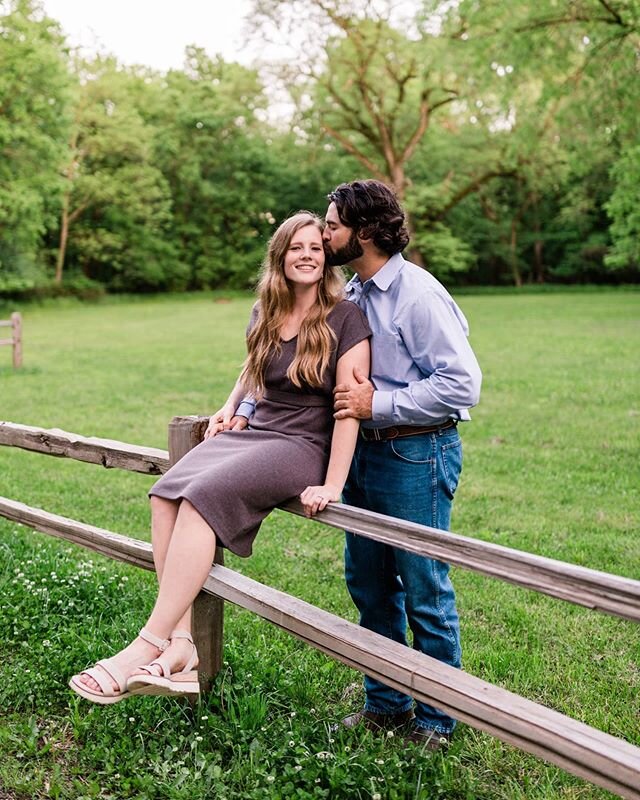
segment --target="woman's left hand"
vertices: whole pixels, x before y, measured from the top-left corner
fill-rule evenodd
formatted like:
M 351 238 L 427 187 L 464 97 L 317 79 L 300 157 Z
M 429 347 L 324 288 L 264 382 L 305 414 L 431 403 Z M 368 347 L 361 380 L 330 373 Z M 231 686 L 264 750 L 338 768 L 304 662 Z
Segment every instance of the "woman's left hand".
M 325 484 L 320 486 L 309 486 L 301 493 L 300 498 L 304 510 L 305 516 L 310 517 L 325 509 L 328 503 L 339 501 L 341 493 L 336 487 Z

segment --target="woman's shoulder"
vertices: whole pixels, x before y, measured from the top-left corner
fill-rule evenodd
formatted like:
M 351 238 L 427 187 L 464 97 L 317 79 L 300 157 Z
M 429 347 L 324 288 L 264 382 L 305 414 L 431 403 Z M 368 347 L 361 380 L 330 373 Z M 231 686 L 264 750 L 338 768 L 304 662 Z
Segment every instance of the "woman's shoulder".
M 345 321 L 354 322 L 364 322 L 366 325 L 366 318 L 364 314 L 357 304 L 349 300 L 343 299 L 338 302 L 329 313 L 326 320 L 333 325 L 342 325 Z
M 335 332 L 337 340 L 336 353 L 338 358 L 354 345 L 371 336 L 371 330 L 364 314 L 356 303 L 346 300 L 339 302 L 328 316 L 327 320 Z

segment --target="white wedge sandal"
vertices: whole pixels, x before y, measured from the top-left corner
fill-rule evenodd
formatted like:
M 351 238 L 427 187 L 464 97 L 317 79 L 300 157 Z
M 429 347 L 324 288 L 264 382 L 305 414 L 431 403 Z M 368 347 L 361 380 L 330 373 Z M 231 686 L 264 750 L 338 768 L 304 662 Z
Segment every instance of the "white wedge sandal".
M 197 650 L 190 632 L 183 630 L 175 630 L 170 634 L 170 639 L 186 639 L 192 644 L 192 652 L 185 666 L 177 672 L 171 672 L 171 668 L 167 661 L 161 657 L 139 668 L 147 671 L 149 675 L 130 675 L 127 685 L 128 692 L 138 695 L 175 695 L 198 694 L 200 690 L 197 670 L 193 669 L 198 665 L 198 657 Z M 153 670 L 155 666 L 159 667 L 161 674 L 157 675 Z
M 146 693 L 128 687 L 128 680 L 130 676 L 126 676 L 115 662 L 114 658 L 99 660 L 94 666 L 82 671 L 71 678 L 69 682 L 70 688 L 78 695 L 91 702 L 104 705 L 116 703 L 134 695 Z M 139 637 L 158 648 L 161 653 L 171 644 L 169 640 L 159 638 L 143 627 L 139 633 Z M 87 675 L 95 680 L 102 691 L 96 691 L 80 680 L 82 675 Z M 113 688 L 113 682 L 117 683 L 117 688 Z

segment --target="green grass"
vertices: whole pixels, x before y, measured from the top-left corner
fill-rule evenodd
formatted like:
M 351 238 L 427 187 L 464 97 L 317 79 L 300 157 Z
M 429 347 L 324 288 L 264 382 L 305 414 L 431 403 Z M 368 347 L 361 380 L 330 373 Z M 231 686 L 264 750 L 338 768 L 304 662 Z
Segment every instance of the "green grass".
M 211 693 L 194 709 L 166 698 L 138 698 L 103 709 L 75 699 L 65 685 L 71 673 L 122 646 L 137 631 L 154 599 L 154 577 L 0 519 L 0 798 L 171 798 L 386 798 L 390 800 L 547 800 L 609 797 L 605 792 L 462 724 L 447 757 L 429 757 L 389 739 L 353 732 L 332 733 L 330 725 L 362 702 L 359 675 L 310 649 L 247 612 L 228 606 L 225 621 L 225 665 Z M 640 571 L 639 379 L 640 293 L 607 292 L 462 296 L 484 377 L 483 398 L 464 431 L 465 465 L 451 526 L 456 532 L 638 579 Z M 252 299 L 191 296 L 86 305 L 71 303 L 24 308 L 25 368 L 18 374 L 10 369 L 10 349 L 0 348 L 0 419 L 165 448 L 167 423 L 173 415 L 212 412 L 224 400 L 243 357 L 242 338 Z M 460 570 L 455 570 L 466 670 L 640 746 L 640 638 L 638 626 Z M 0 493 L 28 504 L 148 540 L 147 477 L 1 447 Z M 343 584 L 341 533 L 276 511 L 265 523 L 251 559 L 226 558 L 229 566 L 354 621 L 355 615 Z

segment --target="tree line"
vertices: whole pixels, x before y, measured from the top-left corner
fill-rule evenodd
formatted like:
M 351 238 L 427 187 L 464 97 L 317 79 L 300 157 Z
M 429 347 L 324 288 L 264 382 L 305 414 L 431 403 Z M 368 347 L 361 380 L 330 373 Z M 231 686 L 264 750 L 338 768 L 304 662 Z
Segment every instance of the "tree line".
M 640 155 L 638 55 L 640 48 L 640 0 L 576 0 L 416 2 L 412 14 L 401 16 L 392 0 L 253 0 L 251 35 L 289 47 L 288 55 L 247 68 L 193 46 L 186 48 L 183 68 L 162 73 L 143 66 L 126 67 L 112 57 L 83 58 L 69 46 L 58 23 L 47 16 L 38 0 L 0 0 L 0 293 L 16 294 L 50 288 L 105 286 L 110 291 L 154 291 L 251 286 L 273 226 L 299 207 L 324 212 L 326 194 L 340 181 L 373 176 L 394 186 L 409 212 L 412 258 L 451 284 L 637 281 L 640 275 Z M 269 107 L 275 92 L 287 93 L 287 120 L 274 120 Z

